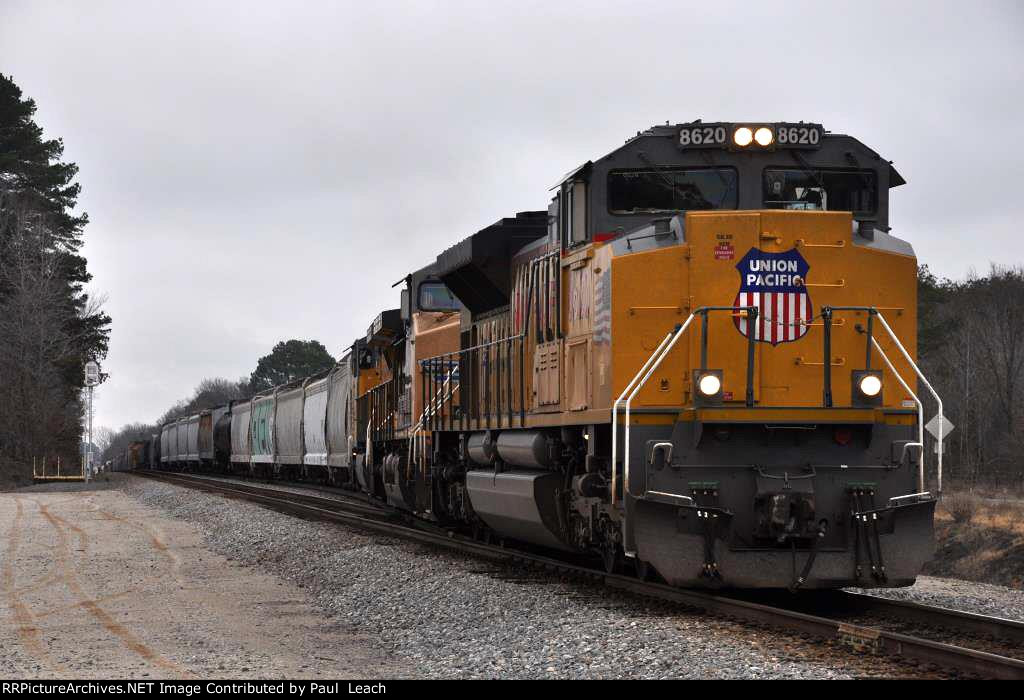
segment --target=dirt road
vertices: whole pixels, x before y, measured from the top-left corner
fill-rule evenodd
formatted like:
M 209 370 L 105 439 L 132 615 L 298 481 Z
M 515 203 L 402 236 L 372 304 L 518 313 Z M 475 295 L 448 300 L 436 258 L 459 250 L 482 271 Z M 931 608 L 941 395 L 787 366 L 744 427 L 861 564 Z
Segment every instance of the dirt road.
M 400 675 L 392 661 L 370 647 L 369 640 L 324 621 L 300 587 L 232 563 L 202 547 L 200 534 L 187 523 L 162 517 L 117 490 L 90 490 L 68 493 L 0 492 L 0 677 L 17 678 L 365 677 L 394 677 Z

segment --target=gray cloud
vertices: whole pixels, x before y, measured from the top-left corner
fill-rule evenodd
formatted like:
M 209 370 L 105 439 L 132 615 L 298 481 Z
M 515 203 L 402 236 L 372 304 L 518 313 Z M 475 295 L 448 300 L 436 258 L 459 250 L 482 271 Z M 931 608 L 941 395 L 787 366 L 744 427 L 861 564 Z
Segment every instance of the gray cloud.
M 938 273 L 957 277 L 995 261 L 1021 262 L 1016 171 L 1024 152 L 1017 122 L 1024 85 L 1023 13 L 1019 3 L 832 3 L 524 2 L 312 3 L 7 2 L 0 5 L 0 64 L 39 104 L 39 121 L 49 135 L 64 137 L 68 157 L 81 165 L 82 206 L 91 216 L 86 249 L 97 290 L 109 293 L 114 334 L 98 411 L 100 425 L 154 418 L 205 376 L 241 377 L 279 339 L 318 337 L 335 354 L 365 329 L 379 309 L 398 305 L 391 283 L 434 258 L 447 245 L 505 214 L 546 206 L 549 186 L 570 167 L 609 151 L 639 129 L 668 120 L 813 120 L 858 137 L 894 162 L 910 183 L 893 195 L 893 225 Z

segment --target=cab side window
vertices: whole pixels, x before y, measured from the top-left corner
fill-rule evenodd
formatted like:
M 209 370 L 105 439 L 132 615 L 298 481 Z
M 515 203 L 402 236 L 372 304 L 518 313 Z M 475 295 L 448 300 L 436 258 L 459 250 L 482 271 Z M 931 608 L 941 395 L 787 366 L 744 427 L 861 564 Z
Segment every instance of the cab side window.
M 562 238 L 564 247 L 571 247 L 586 242 L 588 238 L 586 209 L 587 201 L 587 184 L 583 181 L 572 181 L 565 183 L 562 187 L 559 216 L 562 226 Z

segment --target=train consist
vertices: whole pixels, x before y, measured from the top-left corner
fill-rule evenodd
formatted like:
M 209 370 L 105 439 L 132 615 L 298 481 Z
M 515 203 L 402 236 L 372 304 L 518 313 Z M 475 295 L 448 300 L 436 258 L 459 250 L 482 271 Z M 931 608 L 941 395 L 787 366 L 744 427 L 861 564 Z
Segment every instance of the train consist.
M 486 536 L 600 558 L 608 570 L 631 567 L 640 577 L 659 576 L 674 586 L 776 587 L 909 586 L 932 553 L 934 497 L 925 490 L 923 410 L 915 387 L 928 384 L 916 366 L 916 262 L 912 246 L 889 232 L 889 190 L 905 183 L 890 163 L 852 136 L 831 133 L 814 123 L 697 123 L 650 127 L 600 159 L 575 167 L 556 184 L 549 208 L 504 218 L 457 243 L 405 279 L 398 308 L 382 310 L 333 370 L 168 424 L 143 447 L 143 463 L 170 469 L 205 469 L 271 478 L 307 479 L 359 490 L 417 516 Z

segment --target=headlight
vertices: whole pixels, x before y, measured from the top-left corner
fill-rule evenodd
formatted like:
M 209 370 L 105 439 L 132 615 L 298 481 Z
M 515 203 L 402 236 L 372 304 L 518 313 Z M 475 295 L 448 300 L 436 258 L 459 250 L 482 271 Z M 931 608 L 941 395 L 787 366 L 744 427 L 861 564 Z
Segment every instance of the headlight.
M 874 397 L 878 395 L 882 388 L 882 383 L 880 377 L 872 374 L 869 374 L 862 377 L 859 384 L 859 388 L 864 395 L 870 397 Z
M 774 140 L 774 135 L 770 128 L 764 127 L 760 127 L 754 132 L 753 137 L 756 142 L 761 146 L 766 147 L 772 144 Z
M 706 396 L 713 396 L 719 393 L 721 386 L 721 381 L 719 377 L 713 374 L 706 374 L 700 378 L 698 385 L 700 392 Z
M 747 127 L 740 127 L 734 131 L 734 142 L 737 146 L 744 147 L 748 146 L 753 141 L 753 133 L 751 129 Z

